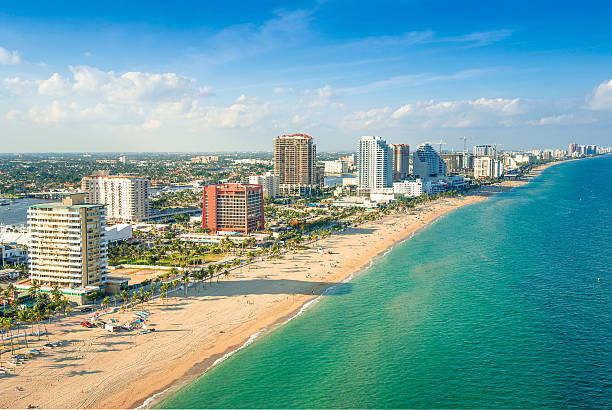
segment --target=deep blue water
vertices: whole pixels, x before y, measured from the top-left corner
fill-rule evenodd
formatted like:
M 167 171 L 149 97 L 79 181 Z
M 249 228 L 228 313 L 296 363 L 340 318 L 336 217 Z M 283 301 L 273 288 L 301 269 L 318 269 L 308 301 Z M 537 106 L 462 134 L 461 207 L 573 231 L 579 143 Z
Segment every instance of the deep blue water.
M 333 407 L 382 408 L 569 407 L 612 408 L 612 156 L 560 164 L 551 168 L 525 186 L 450 213 L 399 246 L 335 294 L 326 297 L 307 312 L 239 352 L 163 402 L 164 408 L 329 408 Z

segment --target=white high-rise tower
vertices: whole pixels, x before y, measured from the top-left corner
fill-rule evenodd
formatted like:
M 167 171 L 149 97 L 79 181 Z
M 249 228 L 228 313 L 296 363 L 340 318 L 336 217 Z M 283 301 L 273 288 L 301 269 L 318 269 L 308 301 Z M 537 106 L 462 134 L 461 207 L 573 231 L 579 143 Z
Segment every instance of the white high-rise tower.
M 392 157 L 391 150 L 387 144 L 386 141 L 377 136 L 364 136 L 359 140 L 358 163 L 358 189 L 365 193 L 377 188 L 383 188 L 392 187 L 393 181 L 393 176 Z

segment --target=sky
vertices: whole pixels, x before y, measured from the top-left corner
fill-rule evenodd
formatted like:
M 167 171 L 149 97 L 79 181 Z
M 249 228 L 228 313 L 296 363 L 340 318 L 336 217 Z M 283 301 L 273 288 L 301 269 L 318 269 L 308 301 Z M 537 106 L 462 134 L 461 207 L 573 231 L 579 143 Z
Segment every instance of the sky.
M 0 152 L 195 152 L 272 150 L 272 137 L 292 132 L 312 135 L 319 151 L 354 150 L 361 135 L 379 135 L 391 143 L 444 142 L 443 149 L 462 150 L 464 135 L 468 145 L 494 143 L 502 149 L 567 148 L 568 142 L 612 146 L 612 3 L 601 1 L 470 1 L 400 0 L 354 1 L 192 1 L 100 2 L 3 0 L 0 4 Z

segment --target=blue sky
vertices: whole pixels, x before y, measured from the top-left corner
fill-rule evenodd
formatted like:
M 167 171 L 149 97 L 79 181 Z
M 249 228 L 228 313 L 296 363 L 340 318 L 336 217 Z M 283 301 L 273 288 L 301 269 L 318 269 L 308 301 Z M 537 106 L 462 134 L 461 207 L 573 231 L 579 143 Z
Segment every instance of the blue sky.
M 415 144 L 442 139 L 448 142 L 447 148 L 461 148 L 464 134 L 473 143 L 497 143 L 506 149 L 566 146 L 571 141 L 612 146 L 612 6 L 605 2 L 523 1 L 384 1 L 333 1 L 269 2 L 199 2 L 109 2 L 87 5 L 82 2 L 1 2 L 0 15 L 0 151 L 219 151 L 270 150 L 273 136 L 302 131 L 314 136 L 320 150 L 350 150 L 361 135 L 381 135 L 391 142 Z

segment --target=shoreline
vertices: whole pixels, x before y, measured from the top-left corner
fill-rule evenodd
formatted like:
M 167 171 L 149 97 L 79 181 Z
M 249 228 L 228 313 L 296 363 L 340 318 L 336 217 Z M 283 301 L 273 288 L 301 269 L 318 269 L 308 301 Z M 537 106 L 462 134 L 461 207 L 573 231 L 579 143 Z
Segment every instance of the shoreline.
M 480 202 L 491 196 L 526 184 L 546 168 L 568 161 L 559 161 L 536 167 L 523 179 L 479 188 L 459 197 L 444 198 L 419 205 L 408 214 L 392 214 L 318 241 L 317 246 L 336 251 L 331 254 L 318 254 L 314 245 L 307 249 L 285 254 L 281 259 L 258 262 L 247 268 L 249 272 L 237 274 L 200 291 L 197 283 L 188 297 L 175 296 L 170 298 L 171 306 L 156 300 L 146 309 L 153 312 L 152 320 L 160 331 L 149 335 L 102 334 L 71 328 L 52 336 L 69 339 L 71 351 L 63 358 L 43 356 L 21 368 L 24 375 L 29 370 L 32 375 L 21 384 L 25 387 L 21 392 L 11 391 L 17 381 L 0 378 L 0 407 L 25 407 L 31 403 L 42 407 L 145 408 L 155 405 L 262 336 L 301 315 L 324 296 L 334 294 L 329 291 L 366 271 L 372 264 L 434 222 L 458 208 Z M 364 249 L 364 239 L 376 234 L 377 241 Z M 115 344 L 130 346 L 106 350 L 97 346 L 114 347 Z M 68 359 L 74 369 L 66 370 L 63 361 Z M 299 258 L 307 260 L 302 263 L 291 263 Z M 71 387 L 72 383 L 80 383 L 79 388 Z M 82 385 L 81 394 L 75 393 Z

